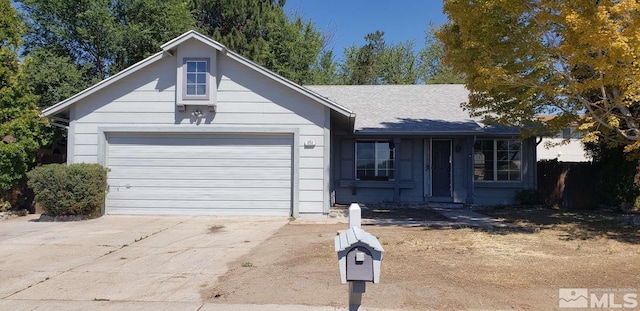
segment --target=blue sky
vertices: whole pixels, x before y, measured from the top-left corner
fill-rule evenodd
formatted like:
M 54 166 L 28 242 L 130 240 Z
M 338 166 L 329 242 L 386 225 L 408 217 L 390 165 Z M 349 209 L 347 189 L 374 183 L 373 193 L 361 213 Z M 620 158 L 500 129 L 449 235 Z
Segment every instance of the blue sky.
M 342 57 L 344 48 L 353 44 L 360 46 L 365 43 L 364 36 L 377 30 L 381 30 L 385 32 L 384 38 L 387 43 L 397 43 L 409 40 L 414 41 L 417 49 L 424 47 L 424 34 L 428 29 L 431 22 L 438 26 L 446 22 L 446 18 L 442 11 L 442 1 L 438 0 L 286 0 L 285 11 L 290 14 L 297 12 L 306 19 L 311 19 L 317 27 L 325 33 L 334 34 L 328 46 L 338 58 Z

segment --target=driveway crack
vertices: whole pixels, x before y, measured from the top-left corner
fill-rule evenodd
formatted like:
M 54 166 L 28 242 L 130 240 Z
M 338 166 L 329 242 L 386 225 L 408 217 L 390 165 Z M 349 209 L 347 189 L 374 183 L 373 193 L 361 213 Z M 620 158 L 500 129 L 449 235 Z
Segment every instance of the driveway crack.
M 6 296 L 0 298 L 1 299 L 7 299 L 26 290 L 45 282 L 61 275 L 65 273 L 69 272 L 86 264 L 87 263 L 82 263 L 78 265 L 70 268 L 50 277 L 46 277 L 46 278 L 19 290 Z M 182 224 L 189 219 L 180 221 L 173 225 L 169 226 L 141 237 L 134 240 L 131 244 L 137 243 L 143 240 L 158 234 L 162 232 L 175 227 Z M 115 249 L 113 249 L 95 259 L 99 259 L 109 255 L 117 251 L 129 246 L 129 243 L 120 246 Z

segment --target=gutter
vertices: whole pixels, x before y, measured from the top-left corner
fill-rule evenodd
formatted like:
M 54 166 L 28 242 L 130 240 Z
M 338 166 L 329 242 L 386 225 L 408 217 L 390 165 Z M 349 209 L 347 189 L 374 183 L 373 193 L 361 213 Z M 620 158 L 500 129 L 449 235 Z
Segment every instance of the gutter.
M 69 130 L 69 126 L 68 125 L 70 121 L 70 120 L 53 116 L 49 116 L 45 118 L 47 118 L 50 125 L 67 130 L 68 131 Z M 67 125 L 59 123 L 58 123 L 55 121 L 63 122 L 67 124 Z
M 348 117 L 348 122 L 349 132 L 351 133 L 355 133 L 355 122 L 356 114 L 354 113 L 350 113 L 350 114 Z

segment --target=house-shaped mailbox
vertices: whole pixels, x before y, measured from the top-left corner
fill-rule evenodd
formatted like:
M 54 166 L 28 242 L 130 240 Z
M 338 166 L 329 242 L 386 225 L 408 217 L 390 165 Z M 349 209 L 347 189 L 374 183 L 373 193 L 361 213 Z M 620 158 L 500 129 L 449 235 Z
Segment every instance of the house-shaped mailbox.
M 349 281 L 366 281 L 375 283 L 379 283 L 380 273 L 380 268 L 384 249 L 376 237 L 358 227 L 352 227 L 347 230 L 339 234 L 335 238 L 335 249 L 338 255 L 341 278 L 342 283 L 346 283 Z

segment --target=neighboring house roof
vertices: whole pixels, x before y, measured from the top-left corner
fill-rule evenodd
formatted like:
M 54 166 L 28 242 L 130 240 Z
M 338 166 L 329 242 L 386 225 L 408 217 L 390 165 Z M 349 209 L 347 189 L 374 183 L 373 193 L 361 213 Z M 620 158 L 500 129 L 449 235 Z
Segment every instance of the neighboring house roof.
M 354 118 L 355 116 L 351 111 L 344 107 L 299 85 L 264 68 L 236 53 L 228 50 L 225 46 L 195 31 L 191 30 L 166 43 L 161 46 L 162 51 L 155 54 L 98 83 L 63 101 L 45 109 L 41 112 L 43 116 L 52 116 L 66 110 L 70 106 L 84 98 L 145 67 L 161 59 L 165 56 L 173 56 L 172 50 L 184 42 L 191 39 L 195 39 L 219 51 L 225 55 L 278 82 L 285 86 L 294 90 L 318 102 L 347 117 Z
M 493 134 L 503 134 L 518 135 L 520 130 L 507 127 L 486 127 L 477 120 L 472 119 L 467 111 L 461 109 L 461 104 L 468 101 L 469 92 L 464 85 L 456 84 L 429 84 L 425 85 L 316 85 L 306 87 L 327 97 L 331 100 L 347 107 L 356 113 L 355 126 L 356 132 L 362 134 L 460 134 L 472 135 Z

